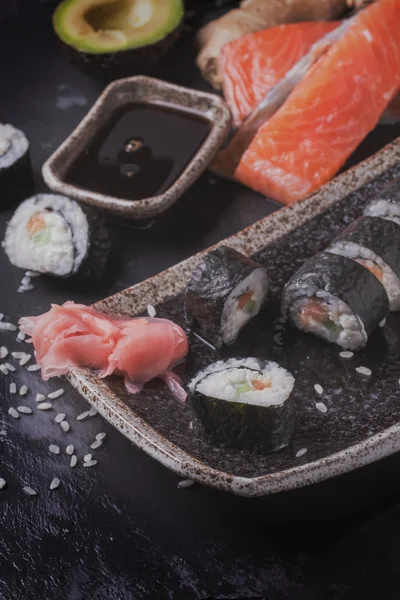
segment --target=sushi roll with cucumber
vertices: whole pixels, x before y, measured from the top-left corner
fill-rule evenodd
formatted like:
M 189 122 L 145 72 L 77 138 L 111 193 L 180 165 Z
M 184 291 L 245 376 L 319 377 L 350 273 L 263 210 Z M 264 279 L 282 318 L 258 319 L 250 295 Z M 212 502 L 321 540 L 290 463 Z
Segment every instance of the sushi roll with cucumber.
M 364 210 L 364 216 L 376 216 L 390 220 L 400 224 L 400 177 L 384 187 L 380 195 L 375 198 L 369 203 L 367 205 Z
M 365 345 L 370 335 L 389 312 L 389 301 L 385 289 L 376 276 L 356 261 L 336 254 L 320 253 L 310 259 L 296 272 L 285 286 L 282 301 L 282 314 L 287 316 L 295 327 L 338 345 L 345 349 L 354 350 L 361 348 Z
M 15 128 L 9 124 L 0 124 L 0 191 L 1 199 L 0 208 L 7 208 L 18 203 L 31 194 L 33 189 L 33 180 L 29 152 L 29 143 L 23 132 Z
M 18 207 L 8 225 L 3 243 L 3 247 L 11 263 L 20 268 L 61 277 L 77 275 L 84 277 L 99 277 L 104 270 L 110 249 L 110 242 L 108 232 L 96 215 L 73 200 L 63 196 L 50 194 L 40 194 L 26 200 Z
M 293 433 L 295 421 L 295 403 L 292 395 L 295 379 L 289 372 L 274 362 L 264 361 L 254 358 L 220 360 L 202 370 L 189 382 L 190 402 L 209 442 L 214 444 L 265 452 L 275 451 L 285 447 L 289 444 Z
M 203 261 L 194 271 L 185 291 L 185 316 L 190 327 L 197 329 L 211 342 L 217 347 L 235 342 L 240 331 L 248 321 L 257 315 L 266 299 L 269 287 L 269 279 L 265 267 L 231 248 L 222 246 L 208 253 Z
M 400 310 L 400 224 L 380 217 L 365 216 L 358 219 L 349 225 L 339 237 L 325 251 L 353 259 L 371 271 L 383 285 L 389 298 L 390 310 L 395 311 Z

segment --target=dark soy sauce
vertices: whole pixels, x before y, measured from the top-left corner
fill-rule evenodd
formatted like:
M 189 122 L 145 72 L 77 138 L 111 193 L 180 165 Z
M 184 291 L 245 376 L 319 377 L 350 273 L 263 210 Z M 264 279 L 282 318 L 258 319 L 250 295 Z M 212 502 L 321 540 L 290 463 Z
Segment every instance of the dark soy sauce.
M 72 164 L 65 177 L 66 182 L 91 191 L 125 199 L 136 200 L 164 193 L 176 180 L 209 134 L 211 126 L 209 121 L 195 114 L 154 104 L 134 103 L 126 105 L 116 112 Z

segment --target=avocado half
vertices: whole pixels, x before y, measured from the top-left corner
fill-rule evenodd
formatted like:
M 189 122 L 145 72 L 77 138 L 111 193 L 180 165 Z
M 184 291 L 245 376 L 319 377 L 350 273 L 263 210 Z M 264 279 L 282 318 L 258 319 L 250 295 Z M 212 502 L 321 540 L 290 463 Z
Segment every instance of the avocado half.
M 179 35 L 184 14 L 183 0 L 64 0 L 57 8 L 53 17 L 53 25 L 56 33 L 72 52 L 72 59 L 88 71 L 106 78 L 111 79 L 144 72 L 153 65 L 159 62 L 172 45 Z

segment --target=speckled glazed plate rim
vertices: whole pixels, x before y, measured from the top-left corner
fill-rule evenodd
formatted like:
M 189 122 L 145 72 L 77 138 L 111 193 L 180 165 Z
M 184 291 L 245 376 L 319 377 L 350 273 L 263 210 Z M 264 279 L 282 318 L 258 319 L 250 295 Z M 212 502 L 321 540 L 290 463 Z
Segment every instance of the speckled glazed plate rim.
M 400 450 L 400 422 L 352 446 L 323 458 L 285 470 L 251 478 L 242 477 L 210 467 L 167 439 L 144 421 L 108 388 L 105 383 L 89 371 L 73 371 L 68 377 L 73 386 L 110 422 L 135 444 L 161 463 L 180 475 L 210 486 L 239 495 L 248 496 L 261 496 L 299 488 L 358 468 L 381 459 Z M 364 185 L 380 176 L 400 162 L 400 137 L 378 153 L 336 178 L 312 196 L 300 202 L 277 211 L 216 245 L 228 245 L 248 255 L 254 254 L 305 223 Z M 102 301 L 94 305 L 99 309 L 110 313 L 139 314 L 150 303 L 155 305 L 180 293 L 183 289 L 193 269 L 208 249 L 155 276 Z
M 122 216 L 135 219 L 151 218 L 162 213 L 168 208 L 191 186 L 207 167 L 222 144 L 230 128 L 231 118 L 229 110 L 222 98 L 217 95 L 177 85 L 150 77 L 140 75 L 115 81 L 106 87 L 92 107 L 76 128 L 44 164 L 42 168 L 43 178 L 51 190 L 104 210 L 110 211 Z M 90 191 L 65 182 L 64 179 L 67 168 L 80 154 L 87 142 L 106 121 L 114 111 L 128 102 L 129 90 L 132 94 L 131 101 L 135 99 L 134 93 L 135 89 L 140 91 L 139 100 L 171 107 L 180 108 L 197 115 L 206 117 L 212 123 L 209 134 L 174 183 L 162 194 L 133 201 Z M 181 102 L 177 102 L 176 98 L 181 98 Z

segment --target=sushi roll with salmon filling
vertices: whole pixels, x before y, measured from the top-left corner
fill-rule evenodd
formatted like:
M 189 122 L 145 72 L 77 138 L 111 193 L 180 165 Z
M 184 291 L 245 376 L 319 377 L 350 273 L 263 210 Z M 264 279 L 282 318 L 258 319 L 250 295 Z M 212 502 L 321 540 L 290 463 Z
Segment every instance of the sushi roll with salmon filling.
M 11 263 L 16 266 L 25 269 L 62 277 L 77 275 L 84 277 L 97 277 L 101 275 L 106 264 L 110 247 L 108 232 L 95 214 L 67 197 L 50 194 L 40 194 L 25 201 L 18 207 L 8 225 L 3 243 L 4 249 Z
M 222 246 L 208 254 L 202 263 L 194 271 L 185 291 L 185 315 L 189 326 L 199 330 L 205 337 L 217 347 L 234 342 L 245 324 L 257 315 L 266 299 L 269 287 L 269 279 L 265 267 L 228 247 Z
M 389 301 L 385 289 L 377 278 L 367 269 L 356 261 L 335 254 L 320 253 L 309 260 L 294 274 L 284 288 L 282 304 L 282 314 L 288 316 L 293 325 L 299 329 L 315 335 L 346 349 L 355 350 L 364 346 L 370 335 L 389 312 Z
M 295 422 L 295 404 L 292 395 L 295 380 L 289 372 L 274 362 L 263 361 L 253 358 L 233 359 L 217 362 L 200 371 L 189 383 L 190 401 L 193 409 L 200 422 L 209 442 L 214 444 L 238 448 L 245 448 L 262 452 L 276 451 L 288 445 L 292 436 Z
M 400 177 L 385 186 L 382 192 L 379 196 L 368 203 L 364 210 L 364 216 L 376 216 L 390 220 L 400 224 Z
M 378 217 L 361 217 L 348 226 L 340 236 L 328 247 L 326 251 L 353 259 L 368 269 L 377 277 L 384 287 L 389 298 L 390 310 L 395 311 L 400 310 L 400 224 Z
M 1 199 L 0 208 L 7 208 L 21 201 L 32 193 L 33 185 L 33 180 L 29 152 L 29 143 L 23 132 L 15 128 L 9 124 L 0 124 L 0 185 Z

